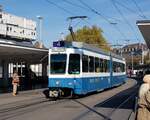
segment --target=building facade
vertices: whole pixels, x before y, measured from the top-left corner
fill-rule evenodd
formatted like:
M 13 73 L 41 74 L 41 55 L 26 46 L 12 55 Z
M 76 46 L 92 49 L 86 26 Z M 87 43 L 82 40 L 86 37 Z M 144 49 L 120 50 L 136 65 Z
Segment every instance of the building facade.
M 134 44 L 130 44 L 125 46 L 121 48 L 117 48 L 113 49 L 113 52 L 124 57 L 126 60 L 127 67 L 128 69 L 132 69 L 137 68 L 135 67 L 141 64 L 145 64 L 146 62 L 146 57 L 148 56 L 149 52 L 149 51 L 146 44 L 140 43 L 136 43 Z
M 36 22 L 32 20 L 6 13 L 1 10 L 0 11 L 0 93 L 6 91 L 11 91 L 12 87 L 12 75 L 15 70 L 17 70 L 20 77 L 20 90 L 23 90 L 36 88 L 36 86 L 42 87 L 43 85 L 47 87 L 47 83 L 48 77 L 47 79 L 48 53 L 48 49 L 42 47 L 34 46 L 33 41 L 37 40 L 36 39 Z M 31 76 L 31 74 L 34 74 L 34 80 Z
M 32 20 L 21 17 L 20 17 L 1 11 L 0 14 L 0 36 L 4 38 L 13 38 L 20 39 L 31 40 L 35 40 L 36 38 L 36 22 Z

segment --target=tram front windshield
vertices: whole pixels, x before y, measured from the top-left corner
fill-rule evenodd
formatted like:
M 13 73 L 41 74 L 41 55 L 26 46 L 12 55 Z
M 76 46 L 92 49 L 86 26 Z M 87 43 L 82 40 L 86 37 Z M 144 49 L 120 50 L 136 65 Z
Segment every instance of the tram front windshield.
M 67 55 L 65 54 L 52 54 L 50 58 L 50 68 L 51 74 L 64 74 L 66 70 L 66 63 Z

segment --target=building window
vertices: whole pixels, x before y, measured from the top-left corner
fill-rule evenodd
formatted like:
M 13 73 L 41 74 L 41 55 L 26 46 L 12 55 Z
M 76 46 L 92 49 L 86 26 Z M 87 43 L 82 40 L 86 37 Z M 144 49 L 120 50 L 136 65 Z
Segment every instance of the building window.
M 3 20 L 1 20 L 2 25 L 3 24 Z
M 10 27 L 10 31 L 12 31 L 12 27 Z
M 9 63 L 9 78 L 13 76 L 13 63 Z
M 6 31 L 9 31 L 9 27 L 5 28 L 8 30 Z
M 14 70 L 17 70 L 19 75 L 19 76 L 24 77 L 25 77 L 25 66 L 24 62 L 20 62 L 22 63 L 15 63 L 17 64 L 11 63 L 9 63 L 9 68 L 8 66 L 9 72 L 9 77 L 12 77 L 13 75 Z
M 132 48 L 132 51 L 135 51 L 135 48 Z
M 31 70 L 37 75 L 35 76 L 42 76 L 42 64 L 34 64 L 30 66 Z

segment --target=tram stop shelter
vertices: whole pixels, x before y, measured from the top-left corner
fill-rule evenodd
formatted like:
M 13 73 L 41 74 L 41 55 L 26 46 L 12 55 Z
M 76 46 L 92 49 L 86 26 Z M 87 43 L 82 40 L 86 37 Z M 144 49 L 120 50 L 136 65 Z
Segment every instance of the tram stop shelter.
M 150 20 L 139 20 L 141 21 L 137 21 L 136 24 L 137 24 L 139 29 L 143 36 L 148 48 L 150 49 Z
M 13 40 L 8 40 L 0 39 L 0 92 L 4 89 L 7 91 L 12 86 L 11 83 L 11 78 L 14 70 L 17 69 L 19 74 L 21 78 L 21 84 L 23 85 L 20 85 L 22 90 L 27 89 L 27 86 L 30 86 L 31 82 L 28 81 L 30 81 L 29 78 L 26 78 L 27 71 L 28 69 L 29 71 L 31 64 L 33 68 L 34 64 L 36 67 L 36 69 L 40 69 L 41 73 L 36 73 L 34 74 L 37 74 L 37 79 L 38 80 L 34 81 L 43 84 L 47 82 L 47 74 L 48 56 L 48 49 L 44 48 L 35 48 L 32 43 L 28 42 L 17 42 Z M 36 65 L 40 65 L 40 68 L 39 66 L 37 67 Z M 38 75 L 39 74 L 39 77 Z

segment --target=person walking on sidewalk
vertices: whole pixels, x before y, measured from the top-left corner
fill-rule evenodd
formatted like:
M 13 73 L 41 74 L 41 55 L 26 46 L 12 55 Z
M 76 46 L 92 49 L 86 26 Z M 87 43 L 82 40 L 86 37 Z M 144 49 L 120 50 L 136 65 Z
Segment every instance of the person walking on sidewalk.
M 144 82 L 141 86 L 139 90 L 139 95 L 138 104 L 137 119 L 138 120 L 150 120 L 150 73 L 149 75 L 145 75 L 143 79 Z
M 13 74 L 12 78 L 13 92 L 13 96 L 16 96 L 17 94 L 17 88 L 19 85 L 20 80 L 19 79 L 18 72 L 15 70 Z

